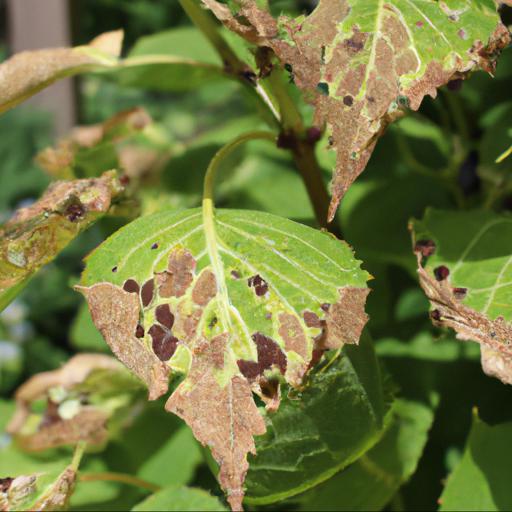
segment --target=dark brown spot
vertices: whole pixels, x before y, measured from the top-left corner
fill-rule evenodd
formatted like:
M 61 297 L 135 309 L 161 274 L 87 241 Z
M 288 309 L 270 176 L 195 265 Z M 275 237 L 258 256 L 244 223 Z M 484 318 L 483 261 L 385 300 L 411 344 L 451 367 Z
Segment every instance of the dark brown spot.
M 0 478 L 0 492 L 2 493 L 6 493 L 10 489 L 11 485 L 14 480 L 14 478 L 8 477 L 4 478 Z
M 364 47 L 364 42 L 362 41 L 360 35 L 359 37 L 353 36 L 352 38 L 345 40 L 343 44 L 344 44 L 345 48 L 346 48 L 352 51 L 352 53 L 356 53 L 361 51 Z
M 287 360 L 285 355 L 276 342 L 260 333 L 256 333 L 252 335 L 252 340 L 256 343 L 258 358 L 258 362 L 241 360 L 237 361 L 238 366 L 242 374 L 249 380 L 254 379 L 262 374 L 273 366 L 277 366 L 282 374 L 286 373 L 287 364 Z
M 430 240 L 421 240 L 417 241 L 414 247 L 414 252 L 419 253 L 424 257 L 428 257 L 434 254 L 434 253 L 436 249 L 436 245 L 434 241 Z
M 467 293 L 467 288 L 457 287 L 452 289 L 455 298 L 459 300 L 463 300 L 466 297 Z
M 373 103 L 375 102 L 375 98 L 372 96 L 368 96 L 367 98 L 368 102 Z
M 422 21 L 418 21 L 417 20 L 416 25 L 418 28 L 422 28 L 424 26 L 424 22 Z
M 143 286 L 140 293 L 143 306 L 146 307 L 151 303 L 153 299 L 154 289 L 154 280 L 150 278 Z
M 210 320 L 209 324 L 208 324 L 210 329 L 211 329 L 217 324 L 218 320 L 219 319 L 215 316 Z
M 240 274 L 237 270 L 232 270 L 231 273 L 231 277 L 234 279 L 240 279 L 241 275 Z
M 449 19 L 452 21 L 458 21 L 458 19 L 459 19 L 457 15 L 453 14 L 449 16 Z
M 110 270 L 114 273 L 116 273 L 118 269 L 118 268 L 119 267 L 115 266 Z
M 237 364 L 241 373 L 249 380 L 256 379 L 260 374 L 260 367 L 258 362 L 241 360 L 237 360 Z
M 437 281 L 442 281 L 446 279 L 449 275 L 450 273 L 449 269 L 446 266 L 442 265 L 437 267 L 436 267 L 433 272 L 435 277 Z
M 119 181 L 122 186 L 127 186 L 130 182 L 130 178 L 128 175 L 124 174 L 120 176 Z
M 262 296 L 266 294 L 268 290 L 268 285 L 264 279 L 258 274 L 254 276 L 253 276 L 248 279 L 248 285 L 249 287 L 253 287 L 257 296 Z
M 140 287 L 138 283 L 133 279 L 129 279 L 124 283 L 123 288 L 126 292 L 133 293 L 139 293 L 140 289 Z
M 86 211 L 84 206 L 79 202 L 78 203 L 74 203 L 69 205 L 66 209 L 65 213 L 67 217 L 70 222 L 75 222 L 80 219 L 84 217 Z
M 137 338 L 143 338 L 145 334 L 144 328 L 141 324 L 137 324 L 136 328 L 135 335 Z
M 327 303 L 323 303 L 321 306 L 321 308 L 324 312 L 328 312 L 331 306 L 331 304 Z
M 305 322 L 308 327 L 322 327 L 322 322 L 318 316 L 314 312 L 308 311 L 303 312 L 303 317 Z
M 313 144 L 314 144 L 320 140 L 322 136 L 322 130 L 319 128 L 314 126 L 309 128 L 308 128 L 306 132 L 306 139 L 308 143 Z
M 436 321 L 440 321 L 441 319 L 441 314 L 439 310 L 437 309 L 435 309 L 430 312 L 430 314 L 431 318 Z
M 158 248 L 159 247 L 158 243 L 154 243 L 151 245 L 151 249 L 154 250 Z
M 273 313 L 269 312 L 265 314 L 265 319 L 269 320 L 272 319 L 272 314 Z
M 158 322 L 169 329 L 172 329 L 175 319 L 172 313 L 168 304 L 164 304 L 157 306 L 155 313 L 156 318 Z
M 282 131 L 278 136 L 277 142 L 276 144 L 278 148 L 283 149 L 292 149 L 296 148 L 297 144 L 297 140 L 296 136 L 292 133 L 287 131 Z
M 148 331 L 152 339 L 152 348 L 157 357 L 162 361 L 167 361 L 171 358 L 175 351 L 179 340 L 176 338 L 168 331 L 155 323 Z
M 353 104 L 353 97 L 349 95 L 347 95 L 343 98 L 343 102 L 346 106 L 351 107 Z

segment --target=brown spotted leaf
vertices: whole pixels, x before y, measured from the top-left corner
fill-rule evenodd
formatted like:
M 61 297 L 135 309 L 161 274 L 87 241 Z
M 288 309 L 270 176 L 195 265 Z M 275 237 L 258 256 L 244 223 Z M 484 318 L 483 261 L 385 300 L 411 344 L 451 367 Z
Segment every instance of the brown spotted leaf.
M 339 203 L 349 186 L 365 168 L 378 139 L 389 123 L 401 115 L 406 108 L 418 109 L 425 95 L 436 96 L 438 88 L 453 79 L 464 78 L 468 72 L 481 68 L 492 73 L 497 55 L 511 40 L 508 31 L 501 23 L 493 0 L 456 0 L 449 2 L 434 0 L 321 0 L 315 10 L 307 17 L 274 19 L 253 0 L 232 0 L 231 10 L 223 3 L 213 0 L 202 0 L 227 27 L 261 46 L 271 47 L 284 65 L 293 75 L 294 81 L 316 107 L 316 125 L 326 125 L 330 134 L 331 147 L 337 151 L 337 161 L 332 183 L 332 199 L 329 216 L 332 220 Z
M 12 108 L 52 83 L 62 78 L 83 72 L 115 66 L 121 51 L 123 36 L 123 31 L 115 31 L 100 35 L 87 45 L 71 48 L 60 48 L 26 51 L 15 55 L 0 65 L 0 113 Z
M 512 384 L 512 217 L 479 210 L 459 212 L 428 210 L 421 221 L 414 220 L 411 224 L 414 247 L 418 260 L 418 272 L 421 286 L 432 304 L 431 319 L 435 325 L 455 329 L 458 339 L 474 341 L 480 343 L 482 364 L 485 373 L 498 378 L 505 383 Z
M 117 200 L 123 189 L 114 171 L 108 171 L 99 178 L 70 181 L 61 181 L 53 183 L 39 200 L 27 207 L 19 209 L 7 223 L 0 227 L 0 309 L 6 306 L 33 273 L 56 257 L 76 236 L 109 211 L 113 202 Z
M 82 440 L 98 446 L 108 439 L 107 422 L 125 406 L 120 397 L 130 397 L 130 404 L 140 393 L 140 385 L 117 360 L 109 356 L 94 354 L 81 354 L 72 358 L 60 369 L 38 374 L 32 377 L 16 391 L 16 409 L 7 429 L 25 451 L 39 451 L 66 445 L 75 445 Z M 46 404 L 45 409 L 34 409 L 33 405 L 42 402 Z M 108 401 L 112 394 L 116 395 L 117 401 Z
M 240 510 L 244 492 L 243 483 L 248 467 L 246 455 L 255 451 L 253 436 L 265 433 L 265 425 L 251 394 L 256 392 L 272 411 L 279 407 L 280 383 L 285 382 L 300 389 L 307 371 L 324 350 L 358 342 L 367 318 L 364 312 L 368 274 L 362 270 L 348 245 L 327 234 L 272 215 L 249 211 L 219 210 L 212 217 L 198 209 L 181 212 L 165 211 L 137 220 L 114 235 L 90 256 L 79 289 L 86 296 L 95 323 L 117 356 L 148 385 L 152 398 L 165 392 L 167 372 L 182 373 L 185 378 L 167 402 L 166 408 L 184 419 L 202 443 L 209 446 L 220 466 L 219 479 L 234 510 Z

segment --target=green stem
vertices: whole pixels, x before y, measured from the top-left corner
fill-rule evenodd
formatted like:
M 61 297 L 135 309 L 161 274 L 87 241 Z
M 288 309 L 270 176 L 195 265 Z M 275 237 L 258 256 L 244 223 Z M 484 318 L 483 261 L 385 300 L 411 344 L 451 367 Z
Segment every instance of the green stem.
M 80 441 L 77 445 L 74 452 L 71 464 L 71 467 L 73 471 L 77 472 L 81 461 L 85 452 L 86 446 L 87 448 L 87 443 L 84 441 Z
M 97 473 L 85 473 L 79 474 L 78 481 L 85 482 L 105 481 L 116 482 L 144 489 L 151 492 L 155 492 L 160 491 L 161 487 L 152 483 L 131 475 L 121 473 L 107 472 L 101 472 Z

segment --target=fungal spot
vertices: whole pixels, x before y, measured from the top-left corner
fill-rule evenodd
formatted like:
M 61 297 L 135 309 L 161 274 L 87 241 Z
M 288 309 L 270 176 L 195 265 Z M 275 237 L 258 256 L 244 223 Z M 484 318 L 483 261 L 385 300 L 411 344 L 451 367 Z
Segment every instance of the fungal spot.
M 261 297 L 262 296 L 266 294 L 268 290 L 268 285 L 264 279 L 258 274 L 254 276 L 253 276 L 248 279 L 248 285 L 249 287 L 253 287 L 256 295 Z
M 127 186 L 130 182 L 130 178 L 128 175 L 124 174 L 120 176 L 119 181 L 122 186 Z
M 353 104 L 353 97 L 349 95 L 347 95 L 343 98 L 343 102 L 346 106 L 351 107 Z
M 321 60 L 322 64 L 325 64 L 325 61 L 326 49 L 324 45 L 322 45 L 321 48 Z
M 174 353 L 179 340 L 168 331 L 162 327 L 155 324 L 148 331 L 152 339 L 152 348 L 157 357 L 162 361 L 168 361 Z
M 331 136 L 328 137 L 328 142 L 329 146 L 333 146 L 334 144 L 334 138 Z
M 289 313 L 281 313 L 279 316 L 279 321 L 280 325 L 278 330 L 279 334 L 284 341 L 286 350 L 295 352 L 303 358 L 306 359 L 308 355 L 308 343 L 299 319 L 295 316 Z
M 449 269 L 446 266 L 442 265 L 437 267 L 436 267 L 433 272 L 435 277 L 437 281 L 442 281 L 446 279 L 449 275 L 450 273 Z
M 135 335 L 137 338 L 144 338 L 145 332 L 144 328 L 141 324 L 137 324 L 136 328 Z
M 440 321 L 441 319 L 441 314 L 439 310 L 437 309 L 435 309 L 430 312 L 430 314 L 431 318 L 436 321 Z
M 430 240 L 420 240 L 418 241 L 417 241 L 414 247 L 414 251 L 415 253 L 419 253 L 424 257 L 428 257 L 434 254 L 436 249 L 436 245 L 434 241 Z
M 361 35 L 356 34 L 351 38 L 344 40 L 343 44 L 344 44 L 345 48 L 352 51 L 352 53 L 357 53 L 361 51 L 364 47 L 364 42 L 361 37 Z
M 491 338 L 495 338 L 496 337 L 496 333 L 494 331 L 490 333 Z
M 459 17 L 457 15 L 453 14 L 448 17 L 451 20 L 449 21 L 454 21 L 454 22 L 459 20 Z
M 139 284 L 133 279 L 129 279 L 124 283 L 123 288 L 124 290 L 129 293 L 136 293 L 138 294 L 140 290 Z
M 410 101 L 408 97 L 403 95 L 399 95 L 397 98 L 397 103 L 400 107 L 404 108 L 408 108 L 410 104 Z
M 332 305 L 328 303 L 324 303 L 320 305 L 321 309 L 325 312 L 328 312 L 331 306 Z
M 116 273 L 118 269 L 118 268 L 119 267 L 115 266 L 110 270 L 114 273 Z
M 316 127 L 309 127 L 306 133 L 306 139 L 308 143 L 313 144 L 314 144 L 320 140 L 322 136 L 322 131 L 320 128 Z
M 291 64 L 287 63 L 285 63 L 284 68 L 287 72 L 291 73 L 293 72 L 293 68 Z
M 318 327 L 318 328 L 322 327 L 322 322 L 318 316 L 314 312 L 308 311 L 303 312 L 303 316 L 305 323 L 308 327 Z
M 70 222 L 75 222 L 80 219 L 84 217 L 85 213 L 85 208 L 82 204 L 78 202 L 79 203 L 74 203 L 69 205 L 66 209 L 65 213 L 67 217 Z
M 158 243 L 154 243 L 151 245 L 151 249 L 154 250 L 158 248 L 159 247 Z
M 143 306 L 146 307 L 151 303 L 153 299 L 154 289 L 154 280 L 150 278 L 143 286 L 140 293 L 141 298 Z
M 206 306 L 212 298 L 216 295 L 217 291 L 217 287 L 215 275 L 209 270 L 204 270 L 201 274 L 197 280 L 192 291 L 192 299 L 195 304 L 202 306 Z
M 467 288 L 457 287 L 452 289 L 455 298 L 459 300 L 463 300 L 466 297 L 467 293 Z
M 416 25 L 419 28 L 423 28 L 424 24 L 424 22 L 422 21 L 418 21 L 417 20 Z
M 208 325 L 211 330 L 217 323 L 218 321 L 218 318 L 215 316 L 213 316 Z
M 277 366 L 282 374 L 286 374 L 287 362 L 286 357 L 276 342 L 270 338 L 258 332 L 252 335 L 252 338 L 255 343 L 257 348 L 258 362 L 241 360 L 237 361 L 238 366 L 241 372 L 247 379 L 252 380 L 263 374 L 267 370 L 271 369 L 273 365 Z
M 329 85 L 325 82 L 319 82 L 317 85 L 317 90 L 322 94 L 328 96 L 329 94 Z
M 240 279 L 241 275 L 240 274 L 237 270 L 232 270 L 231 273 L 231 277 L 234 279 Z
M 265 319 L 269 320 L 272 319 L 272 314 L 271 312 L 267 312 L 265 315 Z
M 460 38 L 464 40 L 467 40 L 468 38 L 468 36 L 465 30 L 461 28 L 462 29 L 459 29 L 457 33 Z
M 368 102 L 373 103 L 375 102 L 375 98 L 372 96 L 368 96 L 367 98 Z
M 14 478 L 8 477 L 4 478 L 0 478 L 0 493 L 7 493 L 9 490 L 13 481 L 14 481 Z
M 157 274 L 160 296 L 164 298 L 173 297 L 180 297 L 184 295 L 193 280 L 193 273 L 196 263 L 192 255 L 188 251 L 181 249 L 170 252 L 168 263 L 168 270 Z
M 292 132 L 282 131 L 278 136 L 277 142 L 276 144 L 278 148 L 283 149 L 294 149 L 297 145 L 297 141 L 295 136 Z
M 172 329 L 175 320 L 174 316 L 170 310 L 169 304 L 163 304 L 156 307 L 155 316 L 158 322 L 169 329 Z

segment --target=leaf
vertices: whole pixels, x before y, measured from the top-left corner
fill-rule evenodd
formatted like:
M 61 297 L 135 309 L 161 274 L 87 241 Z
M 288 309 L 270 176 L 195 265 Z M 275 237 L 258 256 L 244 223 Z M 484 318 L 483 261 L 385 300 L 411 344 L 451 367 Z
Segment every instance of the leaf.
M 453 79 L 464 78 L 470 71 L 481 68 L 492 72 L 496 57 L 510 40 L 508 30 L 501 24 L 493 0 L 456 1 L 448 3 L 435 0 L 374 0 L 363 2 L 348 0 L 337 2 L 322 0 L 311 14 L 293 19 L 283 16 L 276 20 L 254 0 L 236 0 L 230 3 L 231 9 L 215 0 L 202 0 L 225 25 L 250 41 L 272 48 L 284 66 L 293 73 L 294 81 L 315 106 L 315 123 L 320 126 L 327 124 L 331 136 L 332 146 L 337 152 L 337 161 L 332 184 L 332 199 L 328 218 L 333 218 L 340 200 L 352 183 L 364 169 L 380 136 L 388 124 L 402 115 L 404 109 L 417 110 L 425 95 L 436 96 L 438 88 Z
M 402 485 L 412 476 L 422 455 L 434 417 L 433 412 L 427 407 L 417 402 L 398 400 L 393 407 L 393 421 L 380 442 L 345 470 L 334 476 L 325 483 L 307 494 L 301 502 L 301 510 L 330 511 L 359 511 L 380 510 L 384 508 Z
M 114 31 L 102 34 L 86 45 L 73 48 L 66 48 L 46 49 L 22 52 L 12 57 L 0 65 L 0 113 L 12 108 L 57 80 L 83 72 L 107 67 L 115 66 L 120 55 L 123 36 L 123 31 Z
M 509 476 L 512 470 L 512 448 L 509 441 L 512 433 L 512 422 L 490 426 L 485 423 L 475 414 L 473 418 L 473 423 L 467 444 L 462 458 L 454 471 L 449 477 L 440 499 L 440 511 L 477 510 L 500 511 L 512 509 L 512 495 Z
M 217 498 L 212 496 L 203 490 L 186 487 L 171 486 L 163 489 L 147 498 L 132 509 L 134 512 L 153 511 L 170 511 L 185 512 L 189 511 L 193 512 L 198 511 L 225 511 L 226 509 Z
M 512 296 L 512 217 L 479 210 L 460 212 L 441 211 L 428 209 L 422 221 L 414 220 L 411 224 L 414 247 L 418 262 L 418 272 L 420 283 L 432 306 L 431 317 L 433 324 L 454 329 L 459 339 L 476 341 L 480 344 L 483 370 L 489 375 L 499 378 L 505 383 L 512 384 L 512 351 L 510 344 L 512 337 Z
M 70 336 L 70 341 L 73 347 L 78 351 L 101 352 L 108 352 L 108 347 L 106 346 L 103 338 L 96 328 L 93 322 L 87 305 L 84 302 L 80 307 L 71 327 Z
M 214 457 L 221 465 L 219 479 L 233 508 L 240 509 L 243 496 L 243 483 L 248 466 L 245 455 L 255 450 L 253 436 L 265 433 L 265 424 L 252 398 L 252 391 L 257 392 L 271 410 L 279 405 L 279 379 L 299 388 L 316 351 L 340 347 L 345 343 L 357 343 L 367 318 L 364 312 L 368 274 L 360 269 L 348 246 L 329 235 L 272 215 L 248 211 L 222 210 L 211 216 L 198 210 L 179 212 L 166 211 L 140 219 L 119 231 L 90 256 L 79 289 L 87 298 L 94 322 L 116 355 L 147 384 L 152 399 L 166 393 L 169 370 L 186 375 L 166 404 L 166 408 L 184 419 L 189 424 L 198 440 L 211 448 Z
M 39 200 L 27 207 L 19 209 L 9 221 L 0 228 L 0 309 L 4 308 L 21 289 L 29 277 L 41 267 L 54 259 L 61 250 L 82 231 L 87 228 L 100 217 L 108 212 L 113 202 L 117 200 L 123 189 L 114 171 L 109 171 L 99 178 L 70 181 L 61 181 L 53 183 Z
M 81 354 L 71 358 L 61 369 L 38 374 L 32 377 L 17 390 L 16 395 L 17 408 L 7 428 L 8 432 L 16 437 L 17 442 L 27 451 L 38 451 L 65 445 L 75 444 L 82 440 L 92 444 L 103 444 L 108 436 L 107 423 L 117 410 L 130 404 L 124 397 L 136 395 L 140 387 L 117 360 L 109 356 L 92 354 Z
M 374 352 L 370 336 L 363 333 L 359 347 L 345 346 L 340 355 L 332 354 L 319 369 L 312 370 L 299 393 L 292 390 L 284 391 L 282 403 L 278 411 L 266 415 L 267 433 L 256 440 L 257 455 L 250 458 L 250 467 L 246 480 L 248 504 L 261 505 L 271 504 L 298 494 L 325 481 L 357 459 L 379 441 L 389 420 L 390 397 L 391 391 L 387 375 L 382 373 Z

